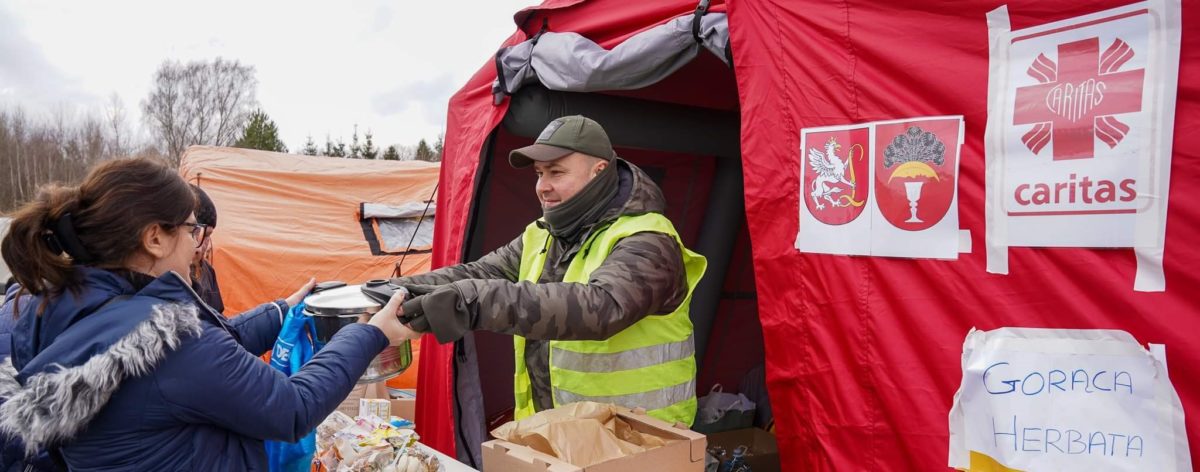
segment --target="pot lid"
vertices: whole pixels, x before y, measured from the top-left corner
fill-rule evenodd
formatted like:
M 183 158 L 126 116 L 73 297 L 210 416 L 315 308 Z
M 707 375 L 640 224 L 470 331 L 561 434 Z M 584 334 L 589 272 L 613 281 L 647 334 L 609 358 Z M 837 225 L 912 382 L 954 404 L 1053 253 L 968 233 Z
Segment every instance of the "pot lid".
M 360 285 L 350 285 L 327 290 L 311 295 L 304 300 L 308 310 L 315 315 L 336 315 L 351 314 L 374 313 L 380 310 L 382 306 L 362 293 Z

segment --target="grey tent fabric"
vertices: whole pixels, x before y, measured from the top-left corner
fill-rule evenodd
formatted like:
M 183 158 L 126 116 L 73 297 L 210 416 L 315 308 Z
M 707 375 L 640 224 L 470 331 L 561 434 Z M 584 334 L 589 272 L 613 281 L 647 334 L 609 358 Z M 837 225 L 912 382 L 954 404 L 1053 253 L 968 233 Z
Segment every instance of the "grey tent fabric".
M 414 202 L 410 202 L 405 204 L 397 206 L 380 203 L 363 203 L 362 208 L 362 218 L 418 218 L 423 215 L 428 216 L 434 215 L 436 211 L 436 203 Z
M 378 223 L 379 237 L 382 241 L 385 252 L 407 251 L 414 247 L 419 248 L 430 246 L 433 240 L 434 216 L 436 212 L 436 204 L 424 202 L 411 202 L 400 205 L 391 205 L 383 203 L 372 203 L 364 202 L 361 206 L 361 219 L 365 221 L 373 219 Z
M 722 13 L 709 13 L 700 18 L 699 45 L 692 34 L 693 15 L 681 16 L 661 25 L 633 36 L 611 50 L 607 50 L 577 33 L 544 32 L 537 37 L 500 51 L 497 56 L 498 78 L 493 85 L 493 92 L 498 101 L 505 95 L 511 95 L 525 85 L 539 82 L 550 90 L 577 92 L 640 89 L 656 83 L 690 62 L 699 52 L 701 44 L 728 64 L 725 52 L 728 45 L 729 37 L 727 17 Z
M 427 217 L 423 218 L 378 218 L 380 236 L 388 252 L 407 251 L 413 248 L 420 248 L 429 246 L 433 244 L 434 222 L 434 217 Z
M 491 439 L 487 427 L 482 388 L 478 364 L 475 360 L 479 354 L 474 333 L 467 333 L 464 337 L 454 343 L 454 359 L 453 376 L 455 385 L 453 414 L 455 422 L 455 441 L 458 460 L 474 468 L 483 470 L 482 443 Z

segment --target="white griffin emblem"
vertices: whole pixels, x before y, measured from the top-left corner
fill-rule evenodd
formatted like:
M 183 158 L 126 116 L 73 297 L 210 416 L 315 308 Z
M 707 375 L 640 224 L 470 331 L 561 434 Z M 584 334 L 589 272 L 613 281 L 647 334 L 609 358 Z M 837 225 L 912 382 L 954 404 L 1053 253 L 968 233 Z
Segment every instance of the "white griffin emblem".
M 809 148 L 808 160 L 811 168 L 817 174 L 812 183 L 811 197 L 817 210 L 825 209 L 825 205 L 821 200 L 827 201 L 834 207 L 850 206 L 852 203 L 842 201 L 843 199 L 835 198 L 836 194 L 842 192 L 843 188 L 831 185 L 840 183 L 848 186 L 851 190 L 855 188 L 855 183 L 846 179 L 847 162 L 835 154 L 841 147 L 834 138 L 830 138 L 825 147 L 825 151 L 821 152 L 816 148 Z M 853 200 L 851 196 L 843 200 Z

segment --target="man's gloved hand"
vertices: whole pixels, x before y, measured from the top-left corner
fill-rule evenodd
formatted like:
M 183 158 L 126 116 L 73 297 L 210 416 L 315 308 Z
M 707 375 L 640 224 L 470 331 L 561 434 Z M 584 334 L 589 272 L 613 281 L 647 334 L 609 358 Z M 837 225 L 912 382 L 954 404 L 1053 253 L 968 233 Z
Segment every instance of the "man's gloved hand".
M 414 298 L 430 293 L 442 287 L 442 285 L 428 285 L 418 284 L 396 283 L 408 290 Z
M 471 329 L 468 315 L 460 310 L 459 293 L 454 284 L 437 285 L 413 284 L 402 278 L 390 280 L 394 284 L 408 289 L 412 297 L 403 303 L 403 310 L 406 321 L 412 330 L 424 333 L 434 334 L 442 344 L 458 339 Z M 433 329 L 436 324 L 437 330 Z
M 417 332 L 426 333 L 430 331 L 430 327 L 429 322 L 426 317 L 422 305 L 422 301 L 424 293 L 419 294 L 412 292 L 410 287 L 410 293 L 413 293 L 413 297 L 404 302 L 402 306 L 404 315 L 410 328 Z M 437 288 L 432 286 L 420 286 L 423 287 L 430 287 Z
M 439 285 L 417 284 L 410 283 L 406 278 L 393 278 L 389 282 L 394 285 L 401 286 L 409 292 L 410 298 L 403 303 L 402 308 L 403 316 L 410 328 L 421 333 L 428 333 L 431 329 L 429 322 L 426 317 L 422 304 L 422 297 L 444 286 Z

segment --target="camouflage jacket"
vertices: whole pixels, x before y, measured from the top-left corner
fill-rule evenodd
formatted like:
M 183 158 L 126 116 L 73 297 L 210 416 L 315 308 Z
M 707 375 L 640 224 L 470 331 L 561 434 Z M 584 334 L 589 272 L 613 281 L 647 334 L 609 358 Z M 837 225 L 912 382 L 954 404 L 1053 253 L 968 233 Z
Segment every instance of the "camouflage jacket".
M 579 236 L 568 241 L 556 238 L 548 251 L 545 267 L 537 283 L 517 281 L 523 246 L 521 237 L 474 262 L 442 268 L 428 273 L 393 280 L 420 296 L 404 303 L 404 314 L 417 317 L 411 326 L 418 331 L 431 331 L 441 343 L 455 341 L 471 330 L 484 330 L 527 337 L 525 360 L 530 377 L 535 405 L 538 411 L 552 407 L 549 373 L 549 340 L 596 340 L 607 339 L 649 315 L 672 313 L 686 297 L 687 286 L 681 251 L 672 236 L 654 232 L 639 233 L 623 239 L 616 245 L 604 263 L 592 273 L 587 284 L 561 282 L 568 266 L 592 231 L 606 226 L 621 216 L 665 211 L 665 200 L 661 191 L 640 168 L 619 159 L 620 190 L 599 220 L 583 228 Z

